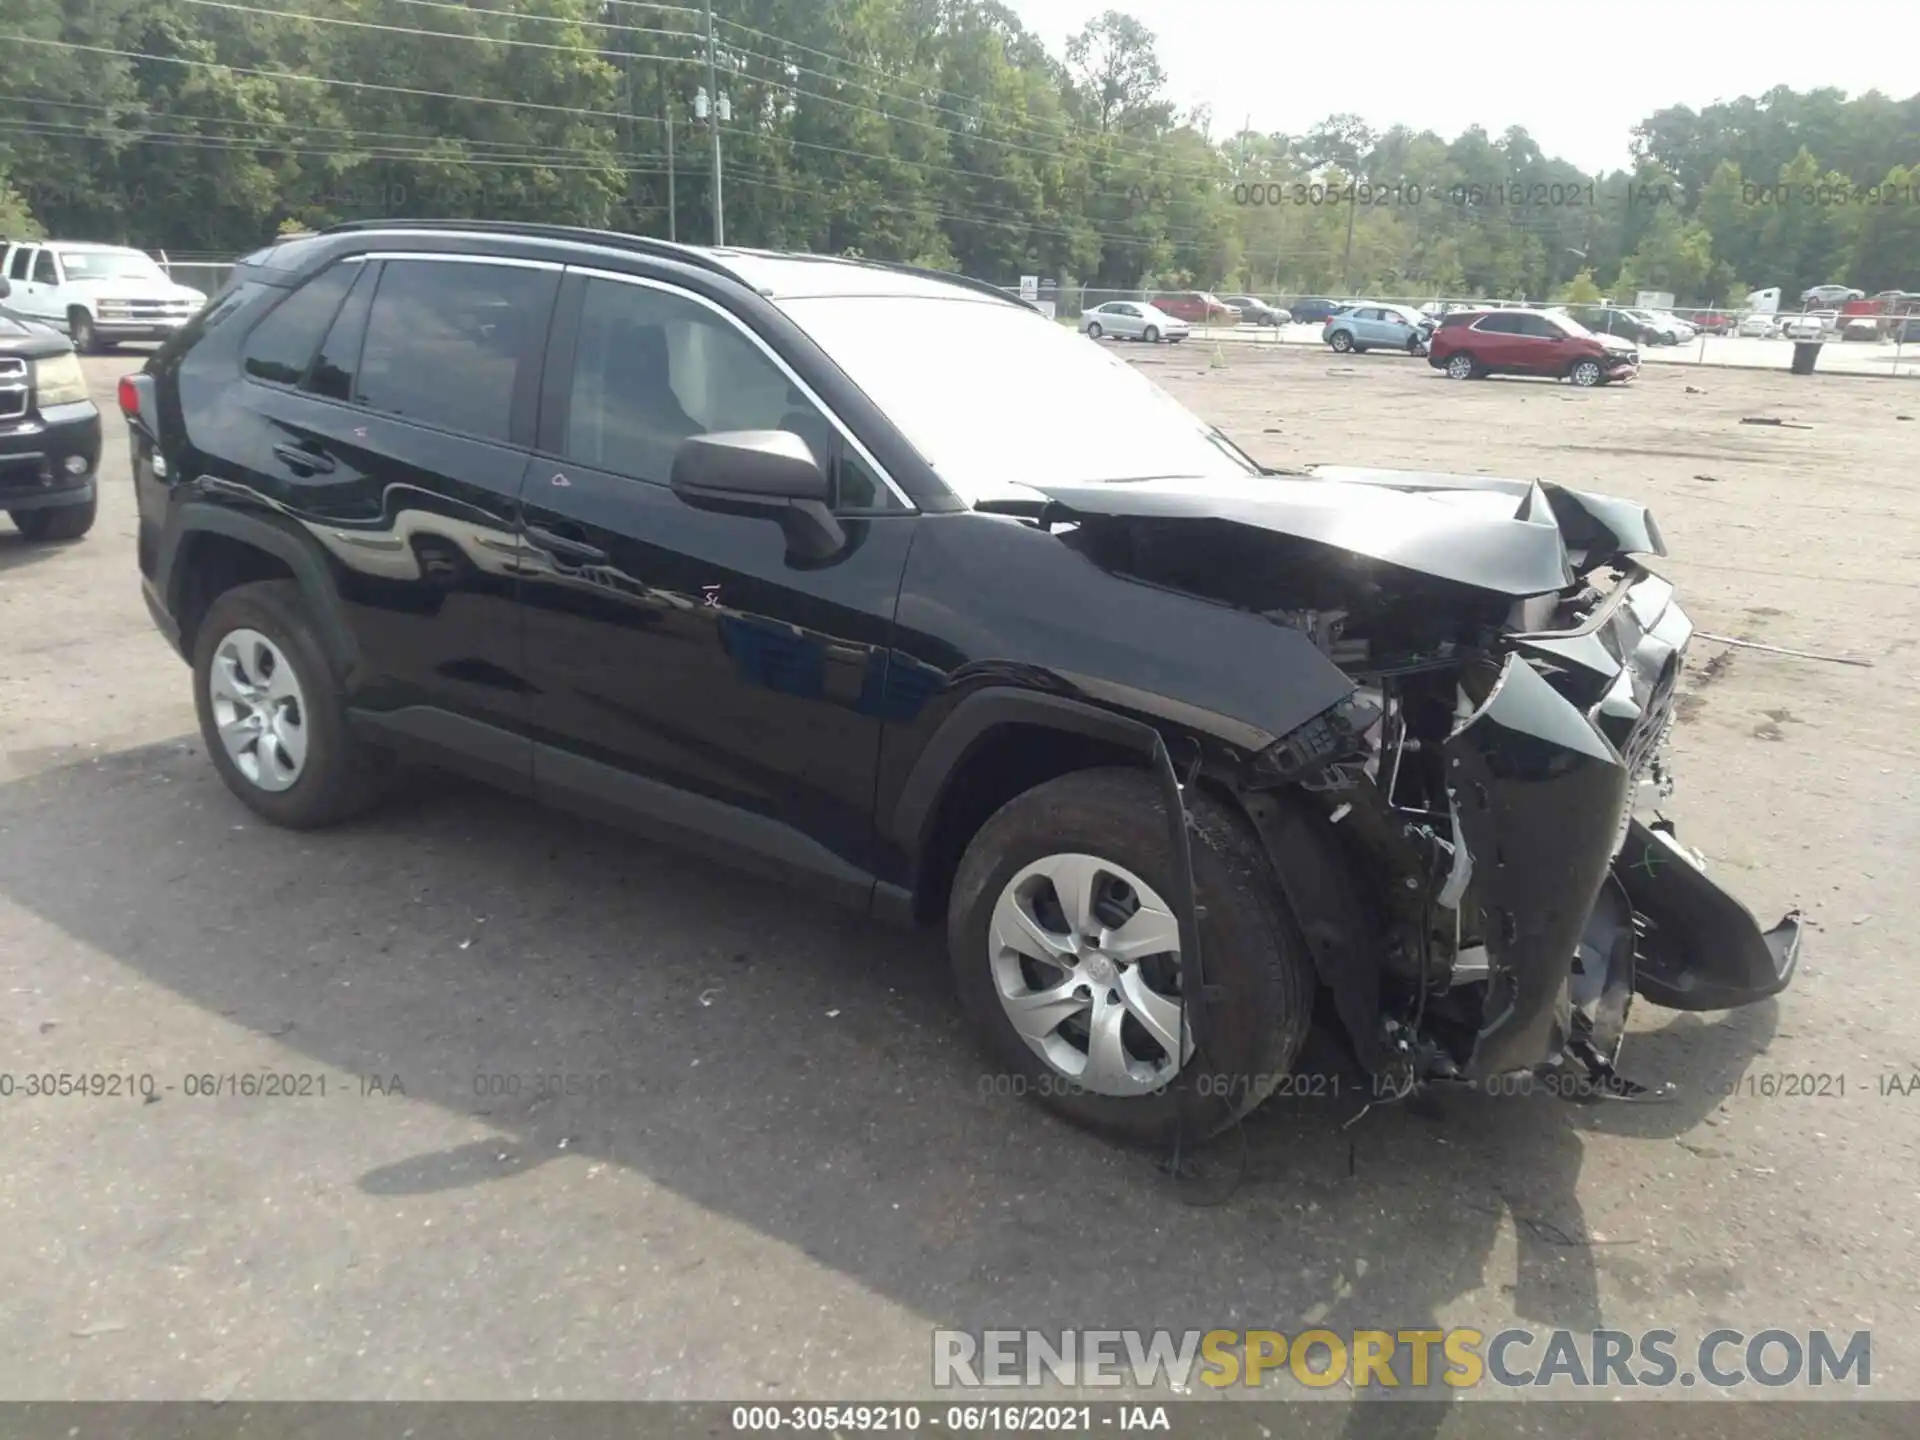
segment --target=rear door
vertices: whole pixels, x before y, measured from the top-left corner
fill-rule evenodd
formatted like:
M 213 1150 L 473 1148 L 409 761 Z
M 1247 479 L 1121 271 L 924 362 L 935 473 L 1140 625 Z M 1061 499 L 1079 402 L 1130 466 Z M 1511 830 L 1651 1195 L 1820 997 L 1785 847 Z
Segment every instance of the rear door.
M 535 775 L 538 793 L 864 905 L 870 895 L 873 802 L 893 614 L 916 513 L 795 372 L 728 309 L 669 280 L 583 270 L 569 272 L 548 354 L 538 448 L 523 491 L 528 675 L 534 687 Z M 835 481 L 835 508 L 845 543 L 822 559 L 794 553 L 777 522 L 691 508 L 668 487 L 675 451 L 685 438 L 704 433 L 779 428 L 802 434 Z
M 333 556 L 338 590 L 360 654 L 351 702 L 357 720 L 395 739 L 424 741 L 455 764 L 513 788 L 530 786 L 531 757 L 516 594 L 519 553 L 515 509 L 533 438 L 542 351 L 561 272 L 556 263 L 446 254 L 389 254 L 340 263 L 307 283 L 246 338 L 249 405 L 260 419 L 248 460 L 266 493 Z
M 1519 357 L 1517 317 L 1505 312 L 1496 312 L 1484 316 L 1472 326 L 1473 337 L 1469 348 L 1484 369 L 1513 369 Z

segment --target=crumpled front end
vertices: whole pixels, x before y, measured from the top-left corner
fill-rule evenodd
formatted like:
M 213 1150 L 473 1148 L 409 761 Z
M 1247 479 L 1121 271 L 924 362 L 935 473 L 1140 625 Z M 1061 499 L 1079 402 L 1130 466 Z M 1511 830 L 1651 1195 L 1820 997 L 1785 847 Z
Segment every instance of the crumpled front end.
M 1656 810 L 1672 785 L 1663 757 L 1692 626 L 1665 580 L 1627 563 L 1610 580 L 1561 599 L 1545 627 L 1509 630 L 1485 658 L 1462 667 L 1452 726 L 1437 746 L 1421 744 L 1419 687 L 1388 679 L 1381 689 L 1384 726 L 1378 763 L 1393 777 L 1383 798 L 1386 819 L 1435 858 L 1425 873 L 1446 877 L 1426 890 L 1409 972 L 1415 1016 L 1403 1046 L 1418 1074 L 1473 1079 L 1577 1061 L 1595 1076 L 1612 1079 L 1632 997 L 1683 1009 L 1731 1008 L 1774 995 L 1789 983 L 1797 958 L 1801 926 L 1793 914 L 1766 932 L 1741 902 L 1716 884 Z

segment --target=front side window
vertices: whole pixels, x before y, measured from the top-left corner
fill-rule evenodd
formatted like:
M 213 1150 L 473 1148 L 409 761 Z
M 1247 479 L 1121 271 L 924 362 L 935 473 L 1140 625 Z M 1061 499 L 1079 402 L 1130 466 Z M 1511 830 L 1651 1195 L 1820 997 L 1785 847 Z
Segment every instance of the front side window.
M 589 278 L 583 302 L 567 414 L 564 454 L 581 463 L 659 485 L 669 483 L 674 456 L 682 442 L 691 436 L 729 431 L 787 429 L 804 437 L 824 468 L 833 472 L 841 448 L 831 423 L 789 380 L 783 371 L 734 324 L 691 298 L 648 286 Z M 874 477 L 850 463 L 839 467 L 844 508 L 870 508 L 883 498 Z
M 543 340 L 555 282 L 554 272 L 518 266 L 431 260 L 389 260 L 384 264 L 367 323 L 354 397 L 369 408 L 430 426 L 501 443 L 509 439 L 514 396 L 523 368 L 534 362 Z
M 59 281 L 54 262 L 53 253 L 49 250 L 42 249 L 36 253 L 33 266 L 32 279 L 35 284 L 58 285 Z

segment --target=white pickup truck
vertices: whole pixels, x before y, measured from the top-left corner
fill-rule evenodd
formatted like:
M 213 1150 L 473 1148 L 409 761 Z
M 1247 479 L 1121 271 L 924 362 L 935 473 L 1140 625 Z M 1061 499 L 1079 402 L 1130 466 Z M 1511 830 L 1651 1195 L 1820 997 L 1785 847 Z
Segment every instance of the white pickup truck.
M 0 274 L 10 282 L 9 308 L 17 314 L 68 333 L 77 351 L 90 354 L 122 340 L 164 339 L 193 317 L 207 300 L 203 292 L 174 282 L 148 254 L 134 248 L 78 242 L 18 240 L 0 243 Z

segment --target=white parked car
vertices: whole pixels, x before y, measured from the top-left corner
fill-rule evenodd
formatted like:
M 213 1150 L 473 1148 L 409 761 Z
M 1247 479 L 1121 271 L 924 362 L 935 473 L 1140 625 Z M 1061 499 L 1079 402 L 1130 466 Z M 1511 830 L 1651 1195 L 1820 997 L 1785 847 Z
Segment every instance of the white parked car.
M 1738 322 L 1735 332 L 1738 336 L 1748 338 L 1775 338 L 1781 333 L 1779 316 L 1762 312 L 1754 312 L 1745 316 Z
M 173 282 L 147 253 L 128 247 L 61 241 L 16 241 L 6 244 L 0 259 L 0 273 L 10 281 L 9 306 L 14 312 L 67 333 L 79 353 L 91 353 L 122 340 L 167 338 L 196 314 L 208 298 L 202 291 Z
M 1818 311 L 1784 317 L 1779 333 L 1787 338 L 1798 341 L 1815 341 L 1825 339 L 1838 317 L 1838 311 Z
M 1685 319 L 1669 311 L 1654 311 L 1652 315 L 1678 337 L 1678 343 L 1685 343 L 1698 337 L 1698 328 Z
M 1864 298 L 1864 291 L 1839 285 L 1831 284 L 1814 287 L 1803 292 L 1801 297 L 1803 305 L 1829 306 L 1842 304 L 1848 301 Z
M 1187 322 L 1168 314 L 1145 302 L 1114 301 L 1083 311 L 1079 326 L 1081 332 L 1096 340 L 1104 336 L 1156 343 L 1162 341 L 1177 343 L 1189 336 L 1190 328 Z

